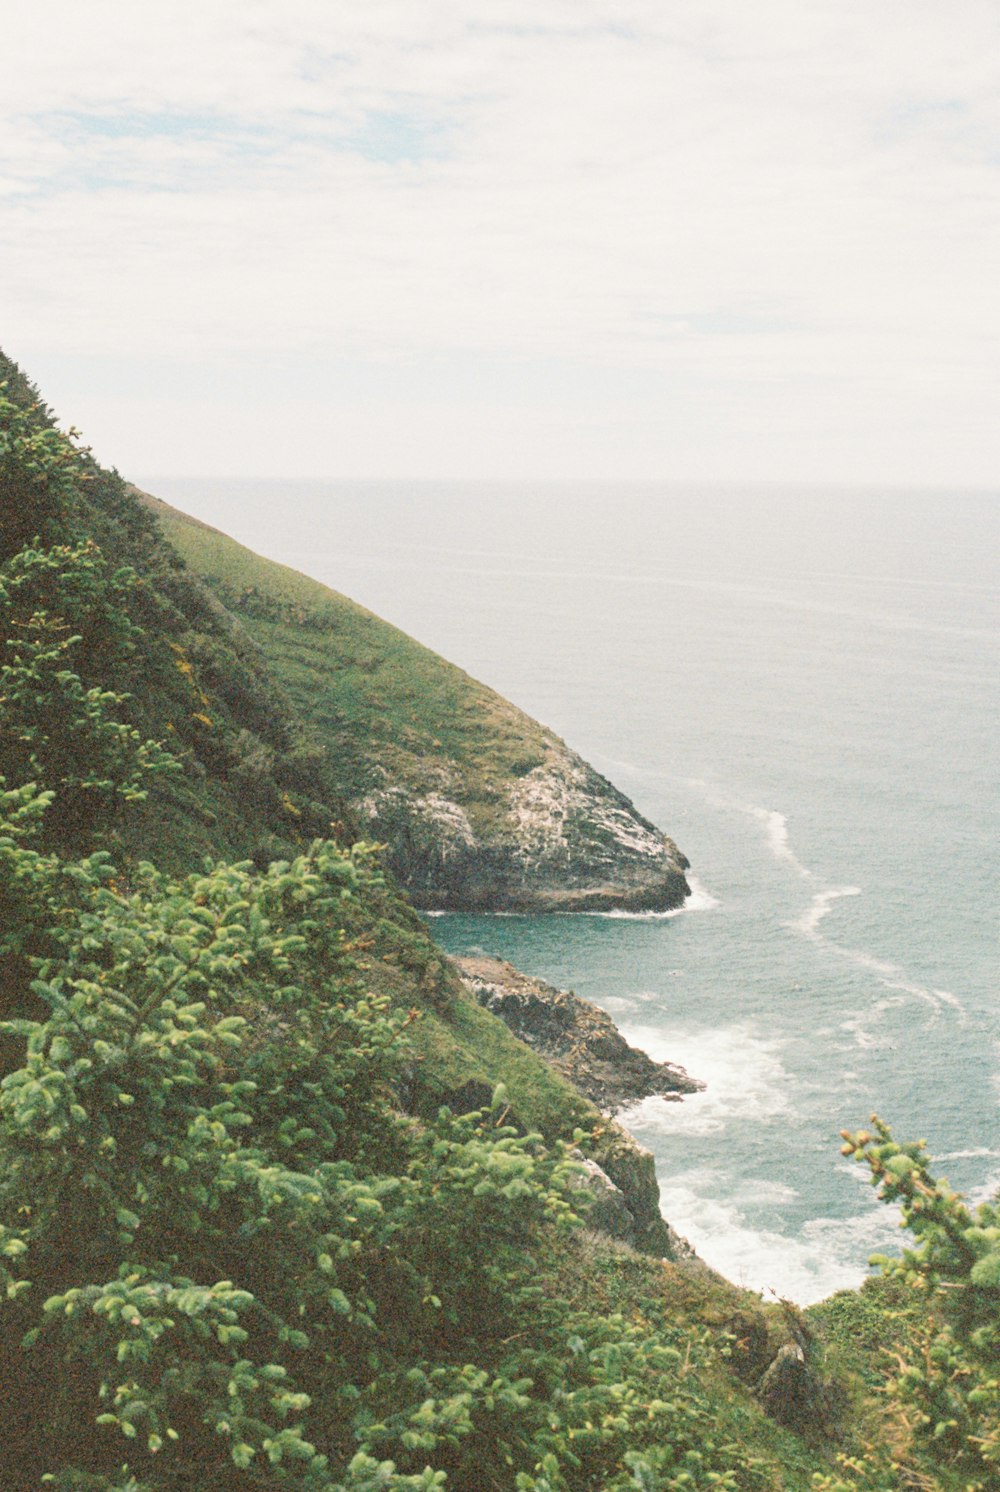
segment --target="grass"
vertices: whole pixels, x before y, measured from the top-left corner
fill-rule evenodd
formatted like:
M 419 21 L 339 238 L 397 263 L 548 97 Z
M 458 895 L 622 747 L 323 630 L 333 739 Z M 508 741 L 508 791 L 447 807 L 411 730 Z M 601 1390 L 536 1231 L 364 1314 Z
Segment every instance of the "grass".
M 342 790 L 354 796 L 378 779 L 379 764 L 416 791 L 441 790 L 450 776 L 461 781 L 461 798 L 475 824 L 477 814 L 485 820 L 508 783 L 543 762 L 562 745 L 555 736 L 484 685 L 350 599 L 289 568 L 256 555 L 227 536 L 149 498 L 164 533 L 187 563 L 237 616 L 258 644 L 302 717 L 319 730 L 330 751 Z

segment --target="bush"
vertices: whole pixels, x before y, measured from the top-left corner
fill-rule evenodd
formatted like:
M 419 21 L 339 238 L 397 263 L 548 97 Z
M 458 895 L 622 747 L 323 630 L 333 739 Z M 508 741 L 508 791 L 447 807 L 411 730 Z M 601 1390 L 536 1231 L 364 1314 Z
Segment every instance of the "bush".
M 141 738 L 139 731 L 122 716 L 128 696 L 80 677 L 80 653 L 100 658 L 109 674 L 121 668 L 131 649 L 134 629 L 119 602 L 135 577 L 125 570 L 109 575 L 101 554 L 91 542 L 23 549 L 0 567 L 0 630 L 3 634 L 5 659 L 0 666 L 0 712 L 3 724 L 3 766 L 8 779 L 18 784 L 30 780 L 47 790 L 60 789 L 49 827 L 65 842 L 84 844 L 119 803 L 144 798 L 150 774 L 177 769 L 175 760 L 159 743 Z
M 919 1294 L 921 1309 L 891 1353 L 896 1366 L 885 1384 L 890 1414 L 885 1444 L 893 1451 L 891 1468 L 871 1461 L 854 1464 L 862 1486 L 938 1485 L 928 1478 L 940 1473 L 957 1476 L 965 1492 L 994 1492 L 1000 1475 L 1000 1206 L 987 1202 L 971 1211 L 945 1180 L 933 1177 L 924 1142 L 896 1143 L 888 1127 L 875 1115 L 871 1130 L 844 1134 L 844 1153 L 866 1164 L 883 1200 L 901 1205 L 901 1220 L 916 1242 L 898 1258 L 874 1257 L 886 1275 Z M 884 1480 L 886 1475 L 908 1481 Z

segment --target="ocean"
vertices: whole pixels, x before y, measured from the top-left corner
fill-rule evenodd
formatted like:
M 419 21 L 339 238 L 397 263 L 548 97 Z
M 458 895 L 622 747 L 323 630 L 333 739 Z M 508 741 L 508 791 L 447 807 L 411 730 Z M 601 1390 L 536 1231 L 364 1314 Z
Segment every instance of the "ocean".
M 874 1195 L 861 1168 L 839 1155 L 839 1130 L 859 1128 L 877 1111 L 902 1139 L 925 1138 L 941 1173 L 970 1198 L 990 1196 L 1000 1184 L 997 866 L 998 819 L 1000 494 L 966 492 L 587 485 L 206 482 L 149 480 L 149 489 L 258 549 L 345 592 L 492 686 L 558 732 L 675 839 L 692 862 L 694 894 L 683 911 L 659 916 L 434 917 L 433 933 L 448 951 L 493 953 L 605 1007 L 633 1043 L 684 1066 L 708 1086 L 680 1104 L 648 1099 L 622 1118 L 655 1155 L 666 1217 L 716 1269 L 752 1289 L 806 1303 L 863 1279 L 871 1252 L 899 1247 L 897 1219 Z

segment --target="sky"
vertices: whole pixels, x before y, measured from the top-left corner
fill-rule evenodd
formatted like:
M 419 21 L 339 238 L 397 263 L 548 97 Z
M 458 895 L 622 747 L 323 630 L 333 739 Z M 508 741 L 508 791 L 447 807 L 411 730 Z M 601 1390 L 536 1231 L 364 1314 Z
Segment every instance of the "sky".
M 451 478 L 821 482 L 995 486 L 1000 478 L 1000 5 L 987 0 L 491 0 L 40 0 L 8 8 L 0 57 L 0 344 L 35 381 L 62 420 L 80 427 L 99 458 L 131 477 Z

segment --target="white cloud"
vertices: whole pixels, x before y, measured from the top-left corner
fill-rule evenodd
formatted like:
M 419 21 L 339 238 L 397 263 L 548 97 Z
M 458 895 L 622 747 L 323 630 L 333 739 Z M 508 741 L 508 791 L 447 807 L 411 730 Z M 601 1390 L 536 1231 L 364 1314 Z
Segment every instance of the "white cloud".
M 286 384 L 270 391 L 272 426 L 295 408 L 342 424 L 352 472 L 558 472 L 686 475 L 829 476 L 995 480 L 1000 445 L 984 394 L 1000 331 L 996 262 L 1000 157 L 1000 11 L 974 0 L 943 8 L 933 1 L 664 5 L 658 0 L 405 0 L 177 3 L 64 2 L 18 8 L 0 56 L 3 343 L 49 391 L 52 368 L 69 418 L 88 427 L 104 457 L 148 471 L 160 463 L 144 454 L 156 413 L 133 401 L 143 366 L 217 370 L 169 457 L 174 470 L 245 469 L 247 388 L 240 409 L 226 409 L 233 360 L 282 358 Z M 419 369 L 436 361 L 474 370 L 429 406 L 419 398 Z M 128 389 L 76 390 L 69 372 L 87 364 L 137 370 Z M 333 475 L 328 441 L 298 444 L 300 470 Z M 288 444 L 268 444 L 252 407 L 257 466 L 278 471 Z M 328 368 L 353 362 L 366 399 L 362 410 Z M 573 368 L 571 404 L 536 370 Z M 414 370 L 404 386 L 373 368 Z M 479 378 L 493 399 L 476 403 Z

